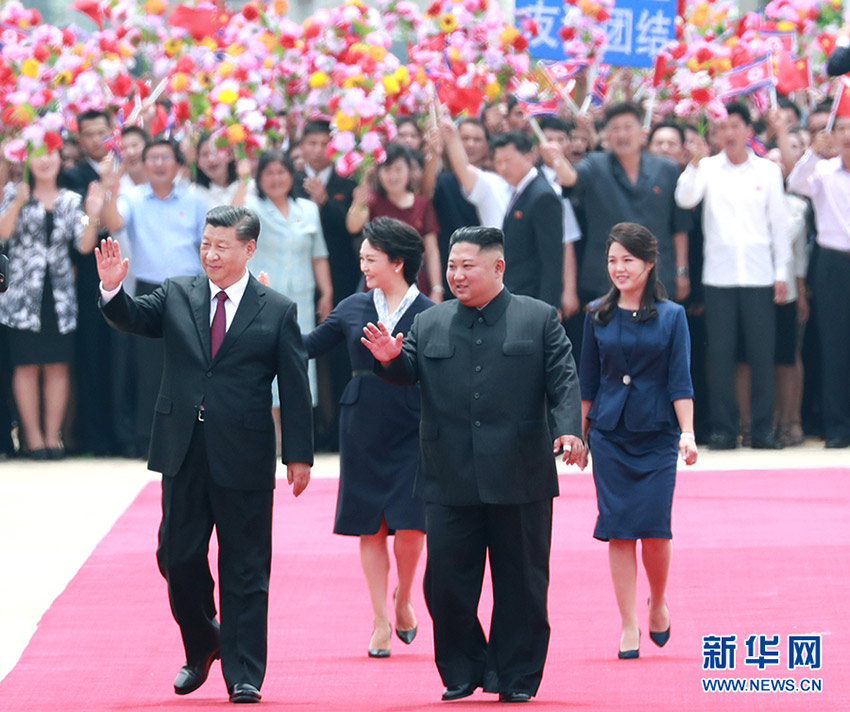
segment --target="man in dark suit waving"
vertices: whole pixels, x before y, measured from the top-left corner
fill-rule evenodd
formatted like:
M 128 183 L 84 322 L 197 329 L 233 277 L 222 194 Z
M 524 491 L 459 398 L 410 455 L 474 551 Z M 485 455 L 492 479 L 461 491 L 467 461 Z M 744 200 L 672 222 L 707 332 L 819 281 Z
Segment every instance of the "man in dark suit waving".
M 547 406 L 556 427 L 554 452 L 564 451 L 564 460 L 584 466 L 587 457 L 581 437 L 580 398 L 571 347 L 554 308 L 530 297 L 512 295 L 503 285 L 505 266 L 503 232 L 497 228 L 467 227 L 456 230 L 451 239 L 447 274 L 450 287 L 456 298 L 417 315 L 409 334 L 391 337 L 383 325 L 367 325 L 363 342 L 380 364 L 377 373 L 390 382 L 421 385 L 421 464 L 416 489 L 426 502 L 427 557 L 425 595 L 434 626 L 436 664 L 446 688 L 442 700 L 461 699 L 480 687 L 507 702 L 527 701 L 537 693 L 549 645 L 547 603 L 553 498 L 559 491 L 547 417 Z M 489 553 L 494 599 L 489 642 L 485 638 L 477 614 L 486 557 Z
M 296 497 L 308 486 L 313 455 L 311 402 L 304 351 L 293 301 L 262 285 L 247 271 L 247 262 L 254 253 L 260 226 L 257 216 L 244 207 L 220 206 L 208 212 L 199 255 L 207 277 L 181 277 L 167 280 L 151 294 L 132 300 L 120 287 L 129 266 L 110 237 L 96 251 L 103 313 L 113 326 L 127 332 L 164 340 L 164 370 L 154 416 L 148 468 L 163 473 L 162 517 L 157 555 L 160 570 L 167 581 L 172 612 L 180 627 L 187 660 L 175 679 L 175 693 L 188 694 L 204 684 L 213 661 L 219 657 L 231 702 L 258 702 L 266 665 L 268 593 L 271 558 L 272 505 L 275 482 L 275 436 L 271 412 L 271 383 L 278 375 L 282 423 L 282 459 L 287 465 L 287 478 Z M 218 538 L 221 623 L 218 627 L 208 560 L 208 542 L 214 525 Z

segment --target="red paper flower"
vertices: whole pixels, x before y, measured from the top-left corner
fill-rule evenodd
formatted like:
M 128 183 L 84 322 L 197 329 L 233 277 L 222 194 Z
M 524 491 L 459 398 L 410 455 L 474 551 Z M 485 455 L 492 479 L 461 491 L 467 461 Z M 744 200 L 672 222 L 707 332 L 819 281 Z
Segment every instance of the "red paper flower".
M 703 105 L 708 103 L 713 97 L 711 90 L 708 88 L 694 88 L 691 92 L 691 98 L 699 104 Z
M 63 141 L 61 135 L 55 132 L 45 132 L 44 137 L 44 141 L 47 152 L 51 152 L 62 147 Z
M 247 2 L 242 8 L 242 14 L 248 21 L 252 21 L 258 18 L 260 13 L 259 9 L 256 3 L 252 2 Z
M 558 32 L 561 39 L 565 42 L 572 40 L 576 34 L 576 30 L 574 27 L 562 26 Z

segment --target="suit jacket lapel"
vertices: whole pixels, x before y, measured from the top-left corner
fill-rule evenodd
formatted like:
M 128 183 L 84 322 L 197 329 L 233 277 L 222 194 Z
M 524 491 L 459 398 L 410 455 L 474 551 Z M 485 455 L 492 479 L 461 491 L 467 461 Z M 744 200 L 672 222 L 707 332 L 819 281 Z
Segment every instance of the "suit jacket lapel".
M 254 277 L 250 276 L 246 289 L 232 322 L 226 333 L 221 345 L 212 363 L 219 361 L 227 352 L 233 343 L 237 340 L 256 317 L 265 305 L 265 287 L 258 282 Z M 206 340 L 209 345 L 209 332 Z
M 210 313 L 210 305 L 211 297 L 208 279 L 204 276 L 196 279 L 189 294 L 189 299 L 203 353 L 209 362 L 211 352 Z

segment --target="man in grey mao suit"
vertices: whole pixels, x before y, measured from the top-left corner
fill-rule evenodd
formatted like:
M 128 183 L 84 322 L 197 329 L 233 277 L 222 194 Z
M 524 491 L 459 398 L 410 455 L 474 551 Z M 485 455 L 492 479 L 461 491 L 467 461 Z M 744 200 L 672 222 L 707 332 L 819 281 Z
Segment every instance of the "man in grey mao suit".
M 392 383 L 421 383 L 420 470 L 415 489 L 425 499 L 428 552 L 424 593 L 433 620 L 436 663 L 445 687 L 443 700 L 464 698 L 480 687 L 507 702 L 527 701 L 537 693 L 549 645 L 547 602 L 553 497 L 559 492 L 547 413 L 551 413 L 555 427 L 554 453 L 564 450 L 564 460 L 584 467 L 587 455 L 581 438 L 580 397 L 571 347 L 554 308 L 530 297 L 512 295 L 502 286 L 505 269 L 503 232 L 497 228 L 471 227 L 458 229 L 451 238 L 447 274 L 450 287 L 457 298 L 417 315 L 409 334 L 391 337 L 382 324 L 366 326 L 363 342 L 378 361 L 377 373 Z M 485 637 L 477 614 L 485 563 L 489 553 L 494 599 L 489 641 Z
M 187 660 L 174 682 L 176 694 L 193 693 L 207 678 L 212 662 L 219 657 L 231 702 L 258 702 L 266 665 L 268 592 L 271 558 L 272 505 L 275 482 L 275 435 L 271 412 L 271 383 L 277 375 L 281 397 L 282 457 L 296 497 L 308 486 L 313 455 L 311 399 L 307 377 L 306 358 L 293 301 L 262 285 L 246 270 L 259 234 L 259 218 L 246 208 L 220 205 L 207 213 L 200 253 L 206 277 L 181 277 L 167 280 L 151 294 L 133 300 L 120 288 L 129 266 L 110 237 L 95 252 L 101 284 L 101 310 L 112 325 L 122 330 L 164 341 L 164 370 L 153 419 L 149 468 L 162 473 L 162 518 L 157 556 L 160 571 L 167 581 L 172 612 L 180 628 Z M 218 626 L 208 559 L 208 545 L 213 526 L 218 536 L 221 622 Z

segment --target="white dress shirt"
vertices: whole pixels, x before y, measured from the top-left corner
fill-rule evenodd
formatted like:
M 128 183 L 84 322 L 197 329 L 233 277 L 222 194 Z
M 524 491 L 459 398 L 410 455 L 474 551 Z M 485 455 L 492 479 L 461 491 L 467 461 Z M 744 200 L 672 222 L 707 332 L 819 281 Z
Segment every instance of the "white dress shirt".
M 226 322 L 225 325 L 225 333 L 230 327 L 240 302 L 244 295 L 250 275 L 247 268 L 242 277 L 236 282 L 224 290 L 227 295 L 224 305 Z M 218 304 L 217 295 L 222 289 L 209 280 L 209 285 L 211 293 L 210 304 L 210 326 L 211 326 Z
M 481 226 L 502 228 L 507 209 L 512 191 L 512 187 L 500 176 L 495 173 L 472 167 L 476 170 L 477 179 L 470 194 L 463 191 L 466 198 L 477 208 Z
M 326 168 L 318 172 L 307 163 L 304 170 L 307 177 L 311 177 L 318 176 L 324 186 L 326 187 L 333 171 L 333 165 L 329 164 Z
M 844 167 L 841 157 L 824 159 L 809 149 L 797 163 L 788 178 L 789 190 L 812 199 L 817 221 L 817 243 L 823 248 L 850 252 L 850 171 Z
M 703 158 L 695 168 L 691 162 L 679 177 L 675 193 L 676 202 L 683 208 L 690 210 L 703 200 L 704 257 L 703 282 L 707 286 L 726 287 L 749 287 L 772 286 L 776 281 L 788 282 L 792 258 L 790 229 L 781 171 L 777 165 L 750 152 L 745 162 L 735 165 L 723 152 L 714 156 Z
M 544 165 L 542 169 L 543 174 L 552 187 L 555 192 L 561 199 L 563 210 L 563 244 L 575 242 L 582 238 L 582 234 L 576 218 L 572 204 L 570 200 L 562 195 L 562 188 L 558 181 L 556 170 Z

